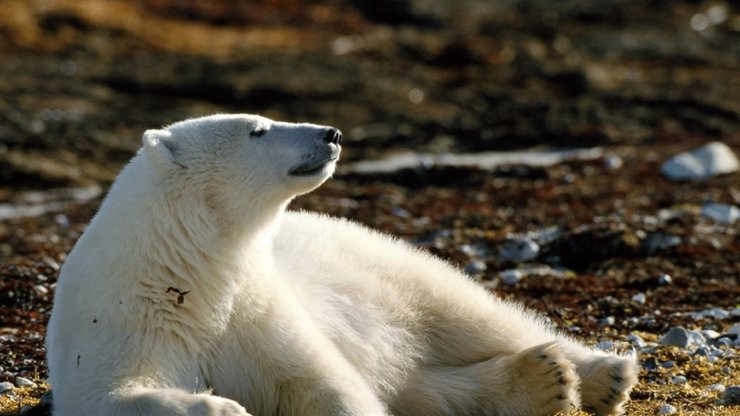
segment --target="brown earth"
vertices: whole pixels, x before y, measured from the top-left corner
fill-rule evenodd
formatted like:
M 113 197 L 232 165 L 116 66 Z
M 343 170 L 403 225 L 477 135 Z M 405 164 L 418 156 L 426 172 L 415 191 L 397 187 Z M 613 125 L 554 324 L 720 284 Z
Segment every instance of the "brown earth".
M 0 381 L 12 381 L 19 375 L 41 382 L 46 376 L 43 339 L 59 266 L 101 201 L 97 189 L 104 189 L 139 146 L 142 131 L 189 117 L 219 112 L 255 112 L 286 121 L 307 121 L 335 125 L 345 132 L 344 162 L 335 178 L 317 191 L 295 201 L 293 207 L 348 217 L 400 236 L 460 265 L 500 295 L 520 299 L 587 341 L 622 340 L 632 332 L 652 342 L 673 325 L 723 332 L 740 317 L 692 319 L 685 312 L 740 307 L 740 243 L 737 224 L 719 224 L 698 213 L 706 201 L 740 205 L 740 173 L 695 182 L 671 182 L 660 174 L 660 164 L 673 154 L 718 140 L 740 153 L 740 8 L 723 1 L 539 0 L 437 2 L 420 0 L 321 0 L 308 6 L 296 0 L 214 1 L 139 0 L 135 1 L 5 0 L 0 5 L 0 223 Z M 739 355 L 712 363 L 663 346 L 651 358 L 676 361 L 677 367 L 643 372 L 628 414 L 651 415 L 666 401 L 688 415 L 738 415 L 740 408 L 718 404 L 717 394 L 703 389 L 710 384 L 740 385 Z M 436 167 L 373 175 L 350 172 L 349 163 L 405 151 L 442 152 L 601 147 L 604 156 L 588 161 L 571 161 L 550 167 L 504 166 L 493 170 Z M 514 285 L 502 285 L 498 272 L 518 265 L 496 256 L 508 235 L 551 228 L 561 231 L 533 263 L 551 265 L 553 272 L 529 277 Z M 46 415 L 49 408 L 35 405 L 46 387 L 17 390 L 18 399 L 1 398 L 0 414 L 29 414 Z M 686 375 L 687 385 L 670 385 L 670 375 Z M 639 292 L 647 295 L 644 304 L 630 300 Z M 676 244 L 659 244 L 668 235 Z

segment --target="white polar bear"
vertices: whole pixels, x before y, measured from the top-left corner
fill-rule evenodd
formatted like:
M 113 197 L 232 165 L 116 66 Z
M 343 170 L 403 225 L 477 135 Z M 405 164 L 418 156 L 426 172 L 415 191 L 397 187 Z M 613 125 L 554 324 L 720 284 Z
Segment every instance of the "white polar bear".
M 65 262 L 56 289 L 55 303 L 48 329 L 47 347 L 54 415 L 161 416 L 328 415 L 544 415 L 580 407 L 602 415 L 620 413 L 638 373 L 635 358 L 594 351 L 554 331 L 535 314 L 493 296 L 450 265 L 397 240 L 348 221 L 309 213 L 284 212 L 292 197 L 312 190 L 332 175 L 339 156 L 341 133 L 332 127 L 284 123 L 249 115 L 219 115 L 180 122 L 162 130 L 146 131 L 142 149 L 117 178 L 101 208 Z

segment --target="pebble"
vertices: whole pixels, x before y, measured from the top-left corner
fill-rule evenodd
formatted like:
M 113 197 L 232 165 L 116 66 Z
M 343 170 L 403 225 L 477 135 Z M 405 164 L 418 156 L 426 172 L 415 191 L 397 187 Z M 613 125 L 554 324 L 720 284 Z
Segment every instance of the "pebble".
M 671 380 L 672 384 L 686 384 L 687 382 L 687 378 L 684 376 L 676 376 Z
M 666 249 L 680 245 L 683 241 L 681 237 L 676 235 L 668 234 L 660 232 L 651 233 L 645 237 L 641 245 L 643 250 L 649 254 L 653 254 L 657 251 Z
M 730 335 L 735 335 L 740 336 L 740 324 L 735 324 L 730 329 L 729 328 L 725 334 Z
M 663 364 L 660 365 L 664 368 L 672 368 L 675 366 L 675 362 L 671 360 L 661 363 Z
M 694 150 L 676 155 L 665 162 L 661 167 L 661 173 L 673 181 L 690 180 L 702 180 L 713 176 L 735 172 L 740 168 L 740 163 L 734 153 L 726 144 L 719 142 L 712 142 Z
M 29 379 L 22 377 L 16 377 L 15 379 L 15 383 L 17 387 L 36 387 L 36 383 L 35 383 Z
M 668 285 L 672 284 L 672 278 L 671 276 L 667 274 L 662 274 L 664 275 L 659 276 L 658 281 L 659 284 L 665 286 L 663 285 Z
M 632 301 L 633 301 L 640 304 L 644 304 L 646 301 L 646 295 L 643 293 L 638 293 L 632 297 Z
M 715 383 L 715 384 L 710 385 L 705 388 L 708 391 L 712 391 L 723 392 L 726 390 L 725 386 L 719 383 Z
M 732 314 L 730 312 L 723 309 L 717 308 L 711 308 L 713 309 L 708 309 L 701 311 L 688 313 L 689 316 L 696 320 L 707 318 L 712 318 L 721 320 L 729 318 Z
M 624 163 L 622 158 L 617 155 L 611 154 L 607 154 L 604 158 L 604 164 L 607 169 L 612 170 L 616 170 L 622 167 Z
M 7 382 L 0 382 L 0 394 L 3 394 L 13 390 L 12 389 L 16 387 L 11 383 L 6 381 Z
M 476 275 L 485 271 L 487 267 L 486 263 L 480 260 L 474 260 L 466 265 L 463 270 L 466 274 L 471 275 Z
M 707 339 L 711 340 L 718 339 L 721 335 L 720 333 L 714 330 L 709 329 L 705 329 L 700 331 L 706 340 Z
M 500 272 L 499 275 L 502 282 L 507 285 L 513 285 L 517 283 L 521 280 L 523 276 L 522 272 L 516 269 L 505 270 Z
M 515 239 L 510 239 L 503 242 L 498 255 L 499 259 L 504 261 L 523 262 L 535 259 L 539 255 L 540 249 L 539 244 L 533 240 L 528 238 L 517 238 Z
M 733 224 L 740 216 L 740 210 L 737 206 L 719 203 L 707 203 L 702 208 L 701 215 L 722 224 Z
M 625 339 L 633 346 L 639 349 L 643 349 L 646 345 L 645 341 L 639 336 L 637 335 L 631 334 Z
M 740 405 L 740 385 L 732 385 L 734 386 L 729 386 L 725 389 L 723 394 L 722 399 L 725 405 L 732 405 L 730 406 Z
M 698 331 L 692 330 L 693 331 L 689 331 L 689 342 L 695 344 L 702 345 L 706 343 L 706 339 L 705 338 L 701 333 L 702 332 Z
M 664 403 L 658 411 L 657 415 L 670 415 L 675 414 L 677 413 L 677 409 L 673 406 L 667 403 Z
M 603 326 L 611 326 L 615 325 L 616 320 L 614 316 L 609 316 L 605 318 L 601 320 L 600 320 L 599 324 Z
M 688 347 L 690 339 L 688 331 L 682 327 L 672 327 L 664 336 L 659 342 L 660 344 L 677 346 L 683 348 Z

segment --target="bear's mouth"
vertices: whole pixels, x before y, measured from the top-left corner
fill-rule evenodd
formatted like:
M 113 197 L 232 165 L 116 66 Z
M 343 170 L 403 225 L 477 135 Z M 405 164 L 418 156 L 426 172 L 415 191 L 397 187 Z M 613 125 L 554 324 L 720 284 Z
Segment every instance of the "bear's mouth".
M 318 161 L 314 161 L 302 164 L 295 167 L 289 171 L 289 175 L 294 176 L 310 176 L 315 175 L 323 171 L 325 167 L 329 164 L 334 162 L 338 160 L 338 158 L 331 158 L 326 160 Z

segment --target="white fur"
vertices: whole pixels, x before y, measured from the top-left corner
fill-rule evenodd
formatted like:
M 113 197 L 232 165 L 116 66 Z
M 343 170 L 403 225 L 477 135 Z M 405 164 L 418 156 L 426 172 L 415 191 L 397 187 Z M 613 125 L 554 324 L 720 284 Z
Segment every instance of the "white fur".
M 347 221 L 309 213 L 283 211 L 290 199 L 317 187 L 332 174 L 340 146 L 323 140 L 329 128 L 315 125 L 280 123 L 254 115 L 222 115 L 190 120 L 144 133 L 143 147 L 117 179 L 99 211 L 67 259 L 58 282 L 54 307 L 48 331 L 47 348 L 55 415 L 175 416 L 314 415 L 540 415 L 582 406 L 599 414 L 618 414 L 636 377 L 635 359 L 596 352 L 550 329 L 543 320 L 517 305 L 492 296 L 453 267 L 402 242 Z M 310 175 L 290 175 L 291 170 L 326 159 L 326 166 Z M 267 130 L 260 136 L 249 135 L 256 130 Z

